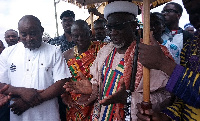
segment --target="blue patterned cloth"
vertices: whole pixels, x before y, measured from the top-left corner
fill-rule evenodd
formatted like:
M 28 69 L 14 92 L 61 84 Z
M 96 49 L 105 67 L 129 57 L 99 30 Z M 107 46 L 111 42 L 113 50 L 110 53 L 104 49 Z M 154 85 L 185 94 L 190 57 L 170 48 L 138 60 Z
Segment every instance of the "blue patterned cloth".
M 164 113 L 169 116 L 172 120 L 179 121 L 185 120 L 188 121 L 198 121 L 200 118 L 200 90 L 199 92 L 200 86 L 200 58 L 200 31 L 197 31 L 194 35 L 194 37 L 187 41 L 187 42 L 184 46 L 181 53 L 181 65 L 183 66 L 177 65 L 175 68 L 166 86 L 166 89 L 171 92 L 175 94 L 179 99 L 173 105 L 162 111 Z
M 52 45 L 60 46 L 62 52 L 66 51 L 67 50 L 68 50 L 76 45 L 73 41 L 69 42 L 66 38 L 64 34 L 61 36 L 53 38 L 55 39 L 51 39 L 47 42 Z
M 162 45 L 166 46 L 168 50 L 177 64 L 180 64 L 180 55 L 181 49 L 174 43 L 167 40 L 163 40 L 163 41 Z

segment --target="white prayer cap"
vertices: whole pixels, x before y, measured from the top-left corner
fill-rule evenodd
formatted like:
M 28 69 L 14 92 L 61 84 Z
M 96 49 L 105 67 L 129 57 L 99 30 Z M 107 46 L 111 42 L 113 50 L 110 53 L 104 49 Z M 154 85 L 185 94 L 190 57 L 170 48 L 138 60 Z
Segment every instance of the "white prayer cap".
M 125 1 L 116 1 L 109 3 L 104 9 L 104 17 L 106 20 L 108 16 L 113 13 L 119 12 L 123 12 L 130 13 L 134 15 L 135 15 L 135 18 L 138 14 L 138 6 L 135 4 L 131 2 Z

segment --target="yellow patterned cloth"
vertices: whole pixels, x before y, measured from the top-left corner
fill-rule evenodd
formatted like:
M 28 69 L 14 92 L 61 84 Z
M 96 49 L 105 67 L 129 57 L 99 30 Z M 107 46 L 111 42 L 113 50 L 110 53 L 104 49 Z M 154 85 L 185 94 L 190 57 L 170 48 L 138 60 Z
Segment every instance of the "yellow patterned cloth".
M 200 118 L 200 109 L 198 109 L 188 105 L 181 100 L 179 98 L 179 100 L 175 102 L 172 106 L 167 107 L 167 109 L 163 111 L 164 113 L 174 121 L 184 121 L 182 120 L 189 121 L 198 121 Z
M 181 65 L 179 68 L 181 71 L 175 73 L 177 76 L 180 73 L 178 80 L 173 88 L 172 93 L 176 94 L 180 99 L 173 104 L 173 105 L 169 107 L 165 110 L 163 110 L 163 114 L 164 113 L 174 121 L 196 121 L 200 120 L 200 110 L 199 103 L 200 105 L 199 92 L 199 76 L 200 68 L 199 64 L 200 60 L 200 34 L 200 30 L 197 30 L 193 37 L 190 41 L 189 39 L 185 44 L 183 50 L 182 48 L 181 57 Z M 172 82 L 176 81 L 177 80 L 173 80 L 175 77 L 174 78 L 173 76 Z M 182 66 L 187 67 L 187 69 L 182 67 Z M 182 68 L 184 69 L 180 69 L 180 67 Z

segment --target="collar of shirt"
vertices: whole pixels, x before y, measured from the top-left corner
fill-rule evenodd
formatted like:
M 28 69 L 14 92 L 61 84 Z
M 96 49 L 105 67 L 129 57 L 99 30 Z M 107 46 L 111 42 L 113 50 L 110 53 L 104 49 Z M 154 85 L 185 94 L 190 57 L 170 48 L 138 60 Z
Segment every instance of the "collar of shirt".
M 177 30 L 172 30 L 170 31 L 166 26 L 165 31 L 165 32 L 171 34 L 172 35 L 174 35 L 178 34 L 183 33 L 183 29 L 179 27 L 179 29 Z

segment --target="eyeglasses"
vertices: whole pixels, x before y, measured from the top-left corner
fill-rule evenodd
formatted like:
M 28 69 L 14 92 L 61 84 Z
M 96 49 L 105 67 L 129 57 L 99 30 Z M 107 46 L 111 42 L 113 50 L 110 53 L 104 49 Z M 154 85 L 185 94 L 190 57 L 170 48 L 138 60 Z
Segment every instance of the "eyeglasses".
M 171 9 L 167 9 L 160 12 L 164 14 L 167 13 L 180 13 L 178 11 Z
M 121 30 L 125 28 L 127 26 L 124 26 L 128 23 L 134 22 L 134 20 L 130 21 L 128 21 L 121 23 L 111 25 L 107 24 L 106 27 L 109 31 L 112 31 L 112 29 L 119 30 Z

